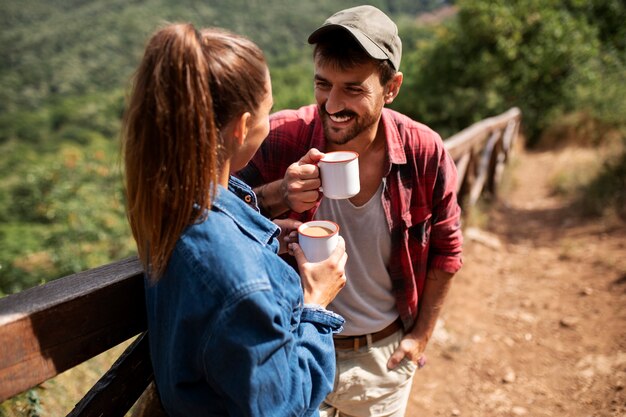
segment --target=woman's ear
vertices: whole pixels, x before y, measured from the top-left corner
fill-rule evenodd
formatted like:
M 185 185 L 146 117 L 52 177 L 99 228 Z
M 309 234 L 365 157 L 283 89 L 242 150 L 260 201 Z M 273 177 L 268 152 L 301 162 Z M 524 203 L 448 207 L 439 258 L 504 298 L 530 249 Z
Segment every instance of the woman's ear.
M 251 116 L 251 112 L 244 112 L 239 118 L 234 121 L 234 127 L 233 134 L 239 146 L 243 145 L 247 136 L 248 130 L 248 124 L 250 120 Z

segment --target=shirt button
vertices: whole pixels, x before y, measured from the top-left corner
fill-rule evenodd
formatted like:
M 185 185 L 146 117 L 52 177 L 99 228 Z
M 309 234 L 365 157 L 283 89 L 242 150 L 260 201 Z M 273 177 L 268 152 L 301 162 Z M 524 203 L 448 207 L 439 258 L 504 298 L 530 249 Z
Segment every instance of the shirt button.
M 245 195 L 244 197 L 244 201 L 247 203 L 251 203 L 252 202 L 252 198 L 251 195 Z

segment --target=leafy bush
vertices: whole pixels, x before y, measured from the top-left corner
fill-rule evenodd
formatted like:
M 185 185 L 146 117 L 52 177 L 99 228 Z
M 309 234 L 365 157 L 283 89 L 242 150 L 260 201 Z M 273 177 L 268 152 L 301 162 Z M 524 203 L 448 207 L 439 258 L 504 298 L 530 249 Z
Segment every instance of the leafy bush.
M 532 0 L 524 2 L 497 0 L 486 2 L 479 0 L 464 0 L 459 2 L 459 12 L 456 18 L 441 27 L 435 28 L 436 36 L 432 41 L 409 45 L 403 64 L 406 82 L 395 106 L 400 110 L 435 127 L 446 136 L 488 116 L 500 113 L 513 106 L 521 107 L 530 144 L 536 143 L 541 132 L 564 114 L 591 108 L 599 119 L 608 123 L 622 123 L 626 118 L 624 106 L 625 63 L 622 43 L 605 43 L 614 34 L 599 17 L 595 7 L 585 7 L 580 1 L 565 5 L 559 1 Z M 626 18 L 623 5 L 611 1 L 617 14 Z M 618 33 L 623 33 L 623 19 L 611 21 Z

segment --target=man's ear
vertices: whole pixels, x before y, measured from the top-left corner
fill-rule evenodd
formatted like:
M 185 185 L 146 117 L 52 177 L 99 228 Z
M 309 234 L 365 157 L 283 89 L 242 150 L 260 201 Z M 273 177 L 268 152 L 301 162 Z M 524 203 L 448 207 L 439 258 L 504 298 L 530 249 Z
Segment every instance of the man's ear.
M 248 124 L 250 120 L 251 114 L 250 112 L 244 112 L 239 118 L 234 121 L 234 126 L 233 135 L 236 139 L 239 146 L 243 145 L 247 136 L 248 130 Z
M 387 84 L 385 88 L 384 98 L 385 104 L 391 104 L 398 94 L 403 81 L 403 75 L 401 72 L 397 72 Z

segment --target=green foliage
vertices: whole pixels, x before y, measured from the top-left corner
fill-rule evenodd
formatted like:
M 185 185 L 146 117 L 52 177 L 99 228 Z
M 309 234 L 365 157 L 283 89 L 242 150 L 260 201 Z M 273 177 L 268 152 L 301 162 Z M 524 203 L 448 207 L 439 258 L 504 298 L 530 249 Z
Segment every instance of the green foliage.
M 303 67 L 310 68 L 310 48 L 306 42 L 307 35 L 328 16 L 339 9 L 358 5 L 357 1 L 325 0 L 295 4 L 286 0 L 263 1 L 223 0 L 209 2 L 193 0 L 170 1 L 164 0 L 127 1 L 123 0 L 54 2 L 43 0 L 7 0 L 0 6 L 2 29 L 0 33 L 0 50 L 4 51 L 0 65 L 0 143 L 13 137 L 35 143 L 49 139 L 49 130 L 55 131 L 59 124 L 71 122 L 82 129 L 90 129 L 91 117 L 84 112 L 85 118 L 68 120 L 69 115 L 85 106 L 101 106 L 98 100 L 110 98 L 112 91 L 125 91 L 142 53 L 148 36 L 165 22 L 188 21 L 198 26 L 221 26 L 250 37 L 265 51 L 273 71 L 275 91 L 280 91 L 275 107 L 280 108 L 310 100 L 311 93 L 304 93 L 304 84 L 310 90 L 310 72 L 302 71 Z M 115 131 L 117 119 L 107 112 L 98 115 L 97 131 L 108 137 Z M 399 13 L 416 10 L 417 6 L 411 2 L 372 2 L 384 9 L 391 6 Z M 122 100 L 113 103 L 113 113 L 121 112 Z M 81 140 L 84 132 L 70 131 L 69 136 Z M 297 87 L 294 96 L 288 95 L 295 83 Z
M 219 0 L 210 2 L 195 0 L 112 0 L 104 2 L 92 0 L 5 0 L 0 5 L 0 49 L 4 56 L 0 64 L 0 177 L 0 295 L 15 292 L 42 282 L 131 255 L 134 247 L 123 210 L 118 140 L 127 89 L 149 35 L 166 22 L 189 21 L 198 27 L 219 26 L 250 37 L 264 50 L 272 72 L 275 110 L 307 104 L 313 101 L 311 49 L 306 40 L 309 33 L 336 10 L 361 4 L 353 0 L 325 0 L 295 3 L 285 0 Z M 372 1 L 385 11 L 401 14 L 433 7 L 438 1 Z
M 41 404 L 39 396 L 36 390 L 32 389 L 28 391 L 28 417 L 40 417 L 42 411 L 41 408 Z
M 24 392 L 0 404 L 0 417 L 39 417 L 49 414 L 44 414 L 42 405 L 42 401 L 40 397 L 40 387 L 35 387 Z
M 306 36 L 330 14 L 342 8 L 357 5 L 357 1 L 330 1 L 304 2 L 295 7 L 293 3 L 285 0 L 275 0 L 270 2 L 249 0 L 222 0 L 210 2 L 193 0 L 170 1 L 162 0 L 130 1 L 125 0 L 56 2 L 41 0 L 16 1 L 8 0 L 3 3 L 3 30 L 0 34 L 0 48 L 4 54 L 0 67 L 0 112 L 11 112 L 22 108 L 33 109 L 47 103 L 51 97 L 82 96 L 91 92 L 123 87 L 132 75 L 149 34 L 165 22 L 188 21 L 198 26 L 221 26 L 250 37 L 260 45 L 272 63 L 280 64 L 296 55 L 301 57 L 307 54 Z
M 609 22 L 600 19 L 604 9 L 579 6 L 568 8 L 558 1 L 533 0 L 522 2 L 507 0 L 466 0 L 459 2 L 459 15 L 444 26 L 436 28 L 436 38 L 429 42 L 414 43 L 406 48 L 404 69 L 406 82 L 395 106 L 400 110 L 432 125 L 446 136 L 488 116 L 497 114 L 513 106 L 522 107 L 525 125 L 531 144 L 538 139 L 539 133 L 563 114 L 588 108 L 608 123 L 626 119 L 624 104 L 625 61 L 619 51 L 620 42 L 606 44 L 602 42 L 613 38 L 615 32 L 623 33 L 623 19 Z M 614 12 L 623 17 L 625 8 L 616 2 L 612 2 Z M 616 93 L 603 94 L 609 86 Z
M 118 167 L 116 143 L 101 139 L 94 139 L 86 146 L 62 145 L 57 153 L 43 156 L 35 156 L 26 151 L 22 154 L 24 163 L 11 174 L 6 173 L 6 181 L 2 188 L 3 221 L 0 225 L 0 238 L 4 248 L 0 255 L 0 293 L 11 293 L 56 277 L 76 272 L 131 255 L 133 248 L 124 214 L 121 176 Z M 21 150 L 26 147 L 15 146 Z
M 0 144 L 12 140 L 29 143 L 33 145 L 42 146 L 46 149 L 55 148 L 61 141 L 68 140 L 75 143 L 88 144 L 93 137 L 116 139 L 119 133 L 121 116 L 124 108 L 124 98 L 123 91 L 119 88 L 108 92 L 95 92 L 82 95 L 63 97 L 53 97 L 49 99 L 49 104 L 32 110 L 22 109 L 0 115 Z
M 274 110 L 289 108 L 296 108 L 314 102 L 312 83 L 312 78 L 313 70 L 312 63 L 308 62 L 307 63 L 291 64 L 284 67 L 275 67 L 269 68 L 272 74 Z M 309 77 L 303 77 L 302 74 L 309 74 Z

